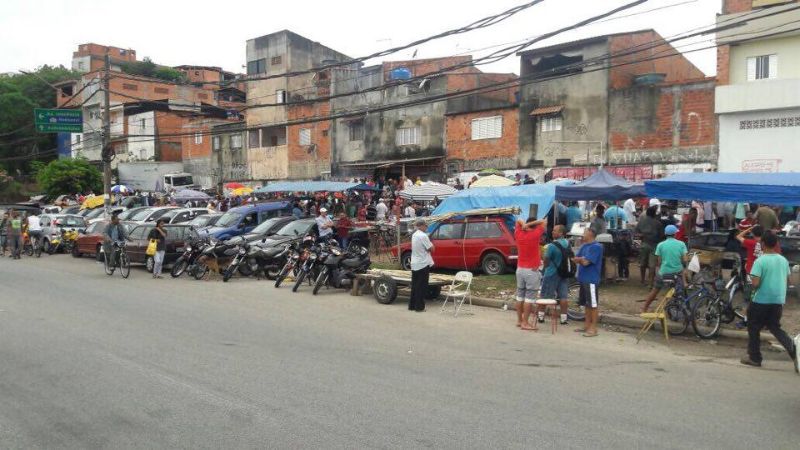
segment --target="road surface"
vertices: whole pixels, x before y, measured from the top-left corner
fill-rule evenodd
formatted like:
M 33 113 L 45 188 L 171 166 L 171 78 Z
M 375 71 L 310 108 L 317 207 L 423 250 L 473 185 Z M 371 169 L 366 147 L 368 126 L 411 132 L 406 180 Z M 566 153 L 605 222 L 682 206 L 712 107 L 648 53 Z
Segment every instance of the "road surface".
M 329 290 L 314 298 L 307 287 L 297 294 L 258 280 L 207 281 L 154 279 L 137 267 L 128 280 L 106 276 L 94 261 L 59 255 L 0 262 L 0 448 L 449 448 L 776 448 L 797 448 L 800 407 L 800 380 L 782 354 L 768 353 L 765 369 L 741 367 L 732 355 L 717 357 L 692 352 L 697 343 L 664 345 L 656 335 L 636 346 L 630 334 L 608 332 L 589 340 L 564 327 L 554 336 L 548 332 L 526 333 L 513 328 L 513 313 L 475 307 L 473 315 L 456 318 L 440 314 L 434 304 L 424 313 L 408 312 L 403 304 L 379 305 L 369 296 L 357 298 Z

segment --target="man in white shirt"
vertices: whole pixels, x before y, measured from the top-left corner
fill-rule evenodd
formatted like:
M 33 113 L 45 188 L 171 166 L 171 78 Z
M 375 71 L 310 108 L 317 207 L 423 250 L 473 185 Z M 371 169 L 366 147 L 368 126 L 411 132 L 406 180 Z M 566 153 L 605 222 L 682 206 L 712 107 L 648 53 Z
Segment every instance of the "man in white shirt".
M 416 212 L 414 207 L 412 203 L 409 203 L 406 207 L 404 213 L 405 217 L 410 218 L 416 218 Z
M 32 214 L 27 216 L 27 229 L 29 237 L 32 243 L 36 240 L 36 245 L 42 246 L 42 229 L 40 220 L 38 216 Z
M 635 202 L 631 197 L 624 202 L 623 207 L 624 212 L 626 216 L 626 220 L 628 224 L 633 224 L 636 222 L 636 218 L 635 214 L 636 210 L 636 206 Z
M 383 199 L 379 199 L 378 204 L 376 206 L 376 213 L 375 220 L 378 221 L 383 221 L 385 220 L 387 216 L 388 208 Z
M 409 309 L 422 313 L 425 309 L 425 299 L 428 294 L 429 288 L 429 281 L 430 267 L 434 264 L 431 254 L 434 248 L 427 234 L 427 225 L 424 219 L 418 219 L 415 223 L 417 230 L 413 233 L 411 241 L 411 247 L 412 251 L 410 264 L 412 272 L 412 276 L 411 293 L 409 303 Z
M 333 232 L 333 227 L 334 225 L 332 221 L 327 215 L 327 208 L 320 208 L 319 214 L 315 219 L 317 225 L 318 231 L 319 241 L 330 239 Z
M 413 186 L 413 182 L 407 177 L 405 177 L 403 185 L 404 190 L 405 189 L 407 189 Z

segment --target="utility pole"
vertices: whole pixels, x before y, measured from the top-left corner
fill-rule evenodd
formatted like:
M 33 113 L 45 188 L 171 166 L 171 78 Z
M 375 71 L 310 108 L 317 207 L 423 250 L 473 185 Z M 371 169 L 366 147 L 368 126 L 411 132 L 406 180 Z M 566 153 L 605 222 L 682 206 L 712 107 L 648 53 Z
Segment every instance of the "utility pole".
M 110 74 L 110 56 L 106 53 L 104 61 L 104 75 L 103 80 L 104 104 L 102 142 L 102 150 L 101 152 L 103 165 L 104 205 L 106 215 L 110 215 L 111 197 L 111 161 L 113 157 L 111 146 L 110 125 L 110 90 L 109 86 Z

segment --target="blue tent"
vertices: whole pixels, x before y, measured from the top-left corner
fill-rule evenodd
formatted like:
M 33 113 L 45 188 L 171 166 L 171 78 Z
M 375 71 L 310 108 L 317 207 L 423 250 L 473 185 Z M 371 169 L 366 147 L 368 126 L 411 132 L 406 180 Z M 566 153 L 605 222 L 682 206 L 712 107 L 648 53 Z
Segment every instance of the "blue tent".
M 350 190 L 361 191 L 380 191 L 381 189 L 376 186 L 370 186 L 370 185 L 366 183 L 362 183 L 357 185 L 350 189 Z
M 431 214 L 438 215 L 453 212 L 460 212 L 483 208 L 518 207 L 521 211 L 519 218 L 527 221 L 531 204 L 537 205 L 539 218 L 543 217 L 553 206 L 557 184 L 533 184 L 528 185 L 501 187 L 490 187 L 462 190 L 444 200 Z
M 345 182 L 321 181 L 300 181 L 294 182 L 288 181 L 271 183 L 266 186 L 256 189 L 256 193 L 291 192 L 338 192 L 348 190 L 358 185 L 357 183 Z
M 707 172 L 703 173 L 686 173 L 676 174 L 663 179 L 648 181 L 644 184 L 649 197 L 662 199 L 760 203 L 774 205 L 800 205 L 800 173 L 726 173 Z
M 635 184 L 606 171 L 602 168 L 581 182 L 573 185 L 560 185 L 556 187 L 555 196 L 557 200 L 569 200 L 573 201 L 584 200 L 609 200 L 613 201 L 646 196 L 645 187 L 641 184 Z

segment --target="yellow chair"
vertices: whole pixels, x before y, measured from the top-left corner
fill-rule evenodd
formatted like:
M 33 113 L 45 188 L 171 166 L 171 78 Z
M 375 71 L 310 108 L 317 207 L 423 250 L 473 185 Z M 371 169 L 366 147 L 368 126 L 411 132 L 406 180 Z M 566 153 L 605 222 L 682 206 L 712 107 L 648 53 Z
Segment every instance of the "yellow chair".
M 669 333 L 665 308 L 667 304 L 672 298 L 675 292 L 675 288 L 671 287 L 661 300 L 657 304 L 654 312 L 650 312 L 640 313 L 640 317 L 646 320 L 636 339 L 637 344 L 643 336 L 657 322 L 661 322 L 662 327 L 666 341 L 669 342 Z

